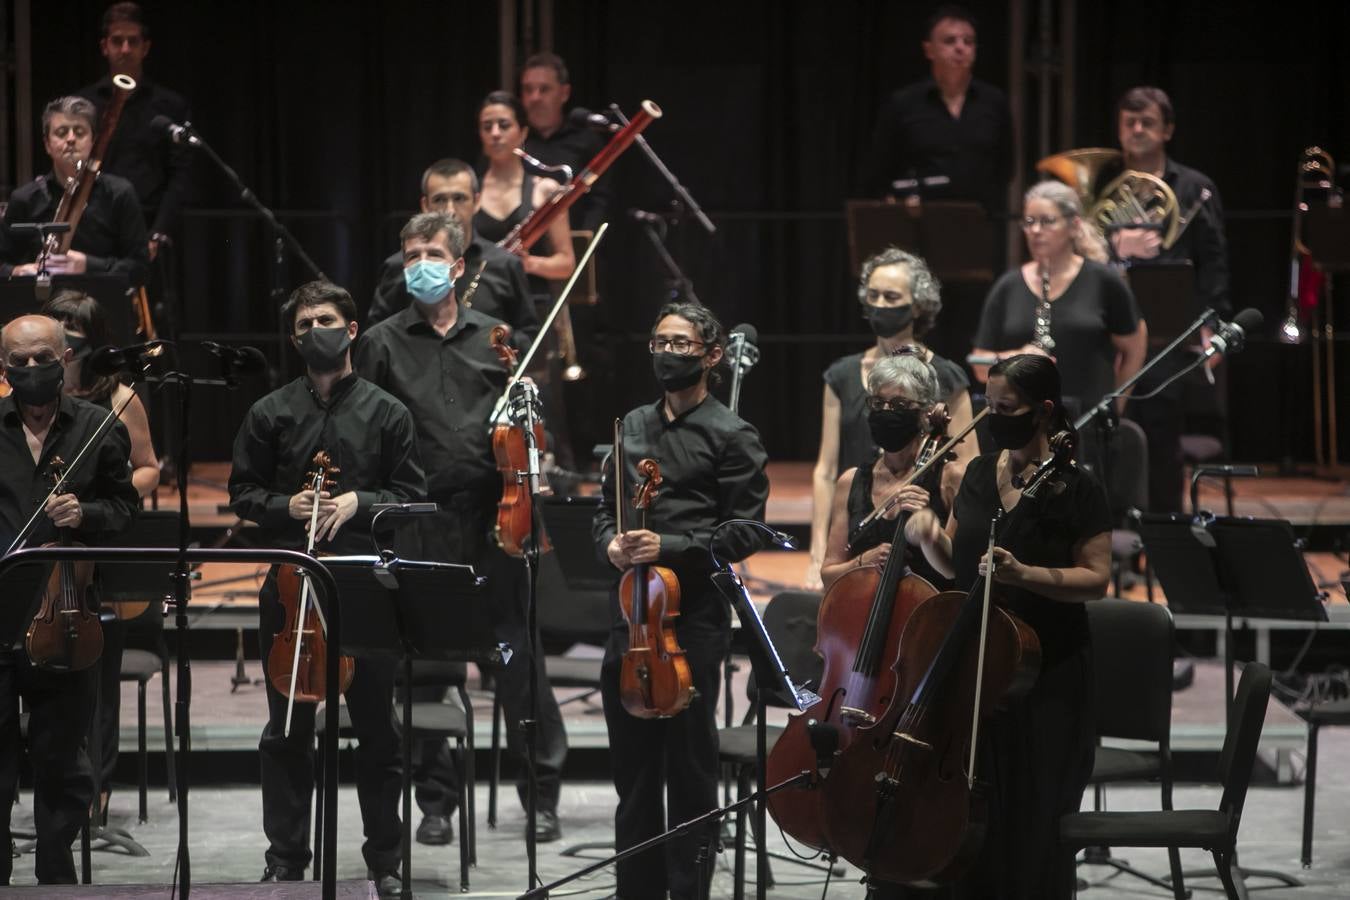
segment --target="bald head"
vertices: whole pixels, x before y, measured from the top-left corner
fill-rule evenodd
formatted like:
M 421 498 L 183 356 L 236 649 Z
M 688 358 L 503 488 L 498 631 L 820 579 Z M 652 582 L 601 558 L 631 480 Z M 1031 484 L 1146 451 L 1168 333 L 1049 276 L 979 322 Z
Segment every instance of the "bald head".
M 5 368 L 35 365 L 62 359 L 67 349 L 63 326 L 56 319 L 40 315 L 25 315 L 13 319 L 0 330 L 0 360 Z

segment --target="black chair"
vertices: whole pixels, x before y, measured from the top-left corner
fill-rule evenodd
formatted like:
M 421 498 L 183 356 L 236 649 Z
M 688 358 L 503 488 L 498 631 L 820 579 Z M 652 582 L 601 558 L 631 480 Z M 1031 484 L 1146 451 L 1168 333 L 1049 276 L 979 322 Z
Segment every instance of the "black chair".
M 1213 856 L 1218 875 L 1229 899 L 1247 896 L 1236 865 L 1236 845 L 1243 807 L 1254 765 L 1271 689 L 1270 668 L 1254 662 L 1245 665 L 1234 700 L 1234 715 L 1222 749 L 1219 768 L 1223 791 L 1218 809 L 1129 812 L 1079 812 L 1064 816 L 1060 822 L 1060 841 L 1063 851 L 1075 855 L 1079 849 L 1092 846 L 1191 847 L 1208 850 Z
M 1316 704 L 1303 713 L 1308 725 L 1305 777 L 1301 861 L 1303 868 L 1310 868 L 1312 861 L 1312 850 L 1318 743 L 1320 727 L 1350 726 L 1350 698 Z
M 1112 564 L 1111 568 L 1114 596 L 1121 597 L 1126 573 L 1133 567 L 1143 549 L 1139 534 L 1128 526 L 1130 510 L 1146 510 L 1148 506 L 1148 443 L 1146 434 L 1136 422 L 1122 418 L 1114 432 L 1106 463 L 1106 488 L 1113 521 L 1111 536 Z
M 1101 811 L 1105 806 L 1105 788 L 1109 783 L 1158 780 L 1161 788 L 1161 809 L 1171 811 L 1173 786 L 1170 735 L 1172 700 L 1172 673 L 1173 619 L 1167 608 L 1156 604 L 1108 598 L 1086 605 L 1093 650 L 1095 708 L 1098 737 L 1145 741 L 1157 744 L 1157 752 L 1141 752 L 1100 745 L 1096 748 L 1090 781 L 1094 792 L 1094 809 Z M 1171 891 L 1180 900 L 1186 897 L 1177 847 L 1169 847 L 1171 883 L 1129 866 L 1127 861 L 1112 857 L 1107 846 L 1089 846 L 1080 864 L 1105 865 Z
M 822 596 L 816 592 L 786 591 L 775 594 L 762 613 L 765 627 L 793 681 L 818 686 L 823 670 L 823 661 L 815 652 L 817 618 Z M 719 729 L 719 761 L 730 770 L 736 782 L 738 799 L 752 792 L 758 759 L 756 751 L 757 737 L 756 715 L 758 686 L 752 672 L 747 687 L 747 696 L 751 704 L 741 725 Z M 747 841 L 746 837 L 747 807 L 741 807 L 736 814 L 734 845 L 734 900 L 742 900 L 745 892 Z M 791 697 L 784 696 L 777 690 L 767 690 L 763 699 L 767 706 L 796 709 Z M 779 725 L 766 728 L 766 746 L 771 748 L 783 731 Z M 769 854 L 784 861 L 810 865 L 808 861 L 777 854 Z M 765 889 L 773 889 L 772 874 Z M 756 835 L 756 841 L 766 840 L 764 835 Z M 835 874 L 842 875 L 843 869 L 837 869 Z
M 129 640 L 149 645 L 155 649 L 129 648 L 123 651 L 120 681 L 136 683 L 138 692 L 137 715 L 139 812 L 139 822 L 148 822 L 147 685 L 156 675 L 160 676 L 166 773 L 170 803 L 176 802 L 175 754 L 173 736 L 170 692 L 169 657 L 163 629 L 163 613 L 157 600 L 152 602 L 145 613 L 127 622 Z

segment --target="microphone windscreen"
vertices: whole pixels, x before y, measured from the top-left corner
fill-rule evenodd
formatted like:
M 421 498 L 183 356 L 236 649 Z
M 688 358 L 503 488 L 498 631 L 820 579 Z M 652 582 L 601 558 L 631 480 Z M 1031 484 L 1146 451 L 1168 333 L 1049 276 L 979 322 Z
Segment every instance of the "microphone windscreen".
M 757 329 L 752 324 L 746 323 L 736 325 L 731 331 L 731 334 L 740 334 L 744 335 L 746 342 L 753 345 L 757 344 L 758 340 Z
M 110 345 L 97 348 L 93 351 L 85 364 L 93 374 L 102 376 L 117 374 L 125 368 L 126 362 L 125 353 L 117 347 Z
M 571 124 L 577 127 L 584 128 L 588 128 L 591 124 L 592 111 L 583 107 L 575 107 L 568 113 L 568 119 Z
M 1244 334 L 1250 336 L 1264 324 L 1264 316 L 1257 308 L 1247 308 L 1237 313 L 1232 323 L 1242 328 Z
M 268 366 L 267 360 L 263 353 L 258 348 L 249 346 L 238 347 L 238 355 L 234 363 L 235 369 L 241 374 L 250 375 L 265 372 Z
M 164 115 L 155 115 L 150 122 L 150 129 L 156 131 L 167 132 L 175 123 L 168 117 Z

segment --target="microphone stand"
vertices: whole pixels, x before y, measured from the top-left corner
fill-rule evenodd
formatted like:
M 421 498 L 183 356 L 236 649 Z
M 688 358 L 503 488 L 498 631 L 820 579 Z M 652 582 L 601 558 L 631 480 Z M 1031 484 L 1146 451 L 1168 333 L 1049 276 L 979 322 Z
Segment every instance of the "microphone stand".
M 677 197 L 710 235 L 716 234 L 717 229 L 693 197 L 673 173 L 663 162 L 643 136 L 639 133 L 634 140 L 652 164 L 670 185 Z M 611 115 L 625 127 L 630 123 L 618 104 L 610 104 L 609 109 Z
M 663 220 L 659 228 L 656 223 L 643 219 L 641 223 L 659 258 L 667 273 L 667 283 L 669 294 L 669 299 L 674 300 L 683 297 L 693 303 L 703 305 L 695 293 L 692 282 L 681 269 L 665 245 L 664 240 L 665 225 Z
M 540 500 L 540 454 L 535 432 L 538 399 L 534 385 L 520 380 L 515 386 L 519 414 L 527 452 L 526 470 L 516 473 L 517 479 L 525 482 L 530 496 L 530 540 L 524 548 L 523 557 L 527 574 L 526 628 L 529 650 L 527 662 L 528 691 L 527 695 L 528 717 L 520 723 L 526 750 L 527 785 L 525 838 L 527 859 L 527 891 L 533 891 L 538 886 L 536 829 L 538 812 L 537 736 L 539 699 L 538 692 L 538 659 L 541 648 L 537 628 L 537 589 L 540 530 L 539 504 Z

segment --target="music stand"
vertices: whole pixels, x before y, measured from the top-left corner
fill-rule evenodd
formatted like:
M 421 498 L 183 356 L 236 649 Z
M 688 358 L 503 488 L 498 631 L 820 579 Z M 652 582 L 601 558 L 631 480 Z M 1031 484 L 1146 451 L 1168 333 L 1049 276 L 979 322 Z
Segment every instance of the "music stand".
M 851 271 L 858 272 L 864 260 L 892 245 L 922 256 L 937 279 L 945 283 L 989 283 L 995 276 L 991 263 L 994 231 L 994 223 L 979 203 L 964 201 L 925 201 L 917 207 L 895 202 L 849 199 L 845 204 Z
M 1136 299 L 1141 316 L 1147 323 L 1149 346 L 1155 350 L 1171 342 L 1189 326 L 1195 304 L 1195 281 L 1194 266 L 1190 260 L 1149 260 L 1132 262 L 1126 269 L 1126 279 Z
M 68 290 L 87 294 L 95 299 L 102 309 L 109 331 L 109 341 L 115 346 L 124 346 L 135 341 L 136 325 L 131 297 L 132 288 L 125 274 L 54 275 L 51 279 L 51 297 Z M 20 315 L 38 313 L 44 302 L 36 297 L 36 276 L 21 276 L 0 281 L 0 319 L 6 322 Z
M 550 610 L 544 630 L 575 641 L 604 642 L 611 625 L 610 595 L 615 581 L 614 569 L 597 558 L 591 535 L 591 522 L 601 502 L 600 496 L 544 497 L 539 509 L 555 552 L 541 556 L 540 592 L 548 599 L 540 608 Z
M 399 661 L 403 672 L 401 721 L 403 820 L 402 857 L 402 898 L 411 898 L 412 698 L 412 664 L 414 659 L 485 663 L 495 663 L 509 659 L 510 649 L 495 639 L 492 599 L 483 589 L 486 579 L 477 575 L 471 566 L 368 556 L 325 557 L 324 561 L 337 584 L 343 624 L 342 654 Z M 324 767 L 338 762 L 325 756 Z

